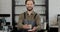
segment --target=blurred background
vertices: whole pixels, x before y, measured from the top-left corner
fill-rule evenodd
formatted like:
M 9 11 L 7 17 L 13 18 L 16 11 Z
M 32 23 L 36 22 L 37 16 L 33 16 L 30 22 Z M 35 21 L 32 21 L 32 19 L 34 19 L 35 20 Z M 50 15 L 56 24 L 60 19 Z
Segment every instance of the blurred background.
M 60 0 L 49 0 L 49 23 L 50 31 L 59 32 L 60 32 L 59 29 L 60 31 L 60 20 L 59 22 L 60 19 L 59 15 L 60 17 L 60 6 L 59 2 L 60 4 Z
M 48 32 L 52 31 L 50 32 L 56 32 L 60 30 L 59 26 L 60 28 L 60 22 L 59 24 L 60 20 L 60 3 L 59 5 L 60 1 L 60 0 L 35 0 L 35 4 L 34 11 L 39 14 L 40 14 L 41 20 L 41 31 L 40 29 L 41 32 L 45 32 L 50 31 Z M 0 0 L 0 32 L 6 32 L 17 31 L 17 26 L 16 28 L 19 17 L 19 13 L 20 14 L 26 11 L 25 4 L 25 0 Z M 7 27 L 8 27 L 8 28 L 7 29 Z M 59 29 L 58 30 L 58 28 L 59 28 Z M 39 32 L 40 31 L 38 31 L 38 32 Z
M 47 28 L 47 24 L 48 20 L 47 22 L 47 16 L 46 18 L 47 14 L 48 9 L 47 11 L 48 8 L 47 7 L 48 3 L 47 5 L 47 0 L 34 0 L 35 2 L 34 11 L 39 14 L 40 14 L 41 20 L 41 32 L 45 31 L 43 32 L 47 31 L 46 26 Z M 14 5 L 15 11 L 14 10 L 15 17 L 14 20 L 15 18 L 15 23 L 17 23 L 19 18 L 19 14 L 23 13 L 23 12 L 27 11 L 25 5 L 25 0 L 15 0 L 14 3 L 15 7 Z M 15 26 L 17 26 L 16 24 Z
M 10 29 L 9 32 L 11 31 L 17 31 L 17 27 L 16 26 L 17 26 L 17 23 L 19 18 L 19 14 L 20 14 L 26 11 L 26 7 L 25 7 L 25 0 L 0 0 L 0 18 L 2 20 L 4 19 L 4 21 L 3 22 L 1 21 L 1 23 L 3 23 L 3 25 L 1 24 L 2 28 L 1 28 L 1 31 L 4 31 L 5 32 L 5 31 L 8 31 L 8 29 Z M 47 31 L 46 26 L 47 26 L 47 23 L 48 21 L 47 21 L 47 17 L 46 16 L 47 16 L 47 11 L 48 11 L 48 9 L 47 6 L 49 6 L 47 4 L 48 1 L 47 0 L 35 0 L 35 7 L 34 7 L 34 10 L 36 13 L 40 14 L 40 17 L 41 17 L 41 31 Z M 8 27 L 7 29 L 4 28 Z M 10 26 L 10 27 L 9 27 Z M 11 28 L 11 29 L 10 28 Z

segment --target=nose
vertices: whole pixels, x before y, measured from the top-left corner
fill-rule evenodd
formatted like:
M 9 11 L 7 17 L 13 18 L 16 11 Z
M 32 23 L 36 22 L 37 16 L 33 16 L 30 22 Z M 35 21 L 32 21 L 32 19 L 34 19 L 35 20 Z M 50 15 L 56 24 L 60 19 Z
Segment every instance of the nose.
M 32 5 L 27 5 L 30 6 Z

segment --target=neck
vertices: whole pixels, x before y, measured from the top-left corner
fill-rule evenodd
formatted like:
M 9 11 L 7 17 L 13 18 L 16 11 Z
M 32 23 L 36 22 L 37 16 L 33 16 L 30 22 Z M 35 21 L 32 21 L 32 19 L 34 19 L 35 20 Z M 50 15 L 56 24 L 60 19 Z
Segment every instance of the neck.
M 30 14 L 34 11 L 27 11 L 29 15 L 32 15 Z

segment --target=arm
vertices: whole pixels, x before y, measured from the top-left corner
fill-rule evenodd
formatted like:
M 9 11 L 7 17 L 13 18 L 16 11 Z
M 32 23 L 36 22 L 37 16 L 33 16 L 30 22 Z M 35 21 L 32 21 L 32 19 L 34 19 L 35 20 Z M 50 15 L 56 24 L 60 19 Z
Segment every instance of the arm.
M 36 20 L 36 22 L 38 26 L 37 25 L 37 30 L 40 30 L 41 28 L 41 22 L 40 15 L 37 15 Z
M 21 13 L 19 16 L 19 20 L 17 24 L 18 26 L 18 28 L 23 28 L 23 23 L 22 25 L 23 18 Z
M 24 18 L 24 14 L 23 14 L 19 16 L 18 27 L 18 29 L 29 29 L 29 26 L 26 24 L 23 25 L 22 23 Z
M 33 30 L 41 30 L 41 22 L 40 15 L 37 15 L 35 20 L 36 20 L 37 27 L 34 27 Z

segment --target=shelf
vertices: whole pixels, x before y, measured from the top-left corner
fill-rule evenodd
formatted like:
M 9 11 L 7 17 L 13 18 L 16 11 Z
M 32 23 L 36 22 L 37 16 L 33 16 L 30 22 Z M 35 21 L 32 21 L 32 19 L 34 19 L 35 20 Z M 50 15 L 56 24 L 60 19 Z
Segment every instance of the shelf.
M 50 28 L 49 32 L 58 32 L 58 28 Z
M 60 14 L 57 15 L 60 16 Z
M 34 0 L 36 6 L 37 5 L 41 5 L 46 4 L 46 2 L 45 4 L 46 0 Z M 15 0 L 15 4 L 18 5 L 24 5 L 25 4 L 25 0 Z
M 42 16 L 46 16 L 46 14 L 39 14 Z M 19 16 L 21 14 L 15 14 L 15 16 Z
M 34 5 L 37 6 L 47 6 L 45 5 Z M 14 5 L 17 6 L 26 6 L 24 5 Z
M 0 17 L 10 17 L 10 14 L 0 14 Z
M 41 14 L 39 15 L 46 16 L 46 14 L 45 14 Z
M 60 26 L 49 26 L 53 28 L 58 28 Z

